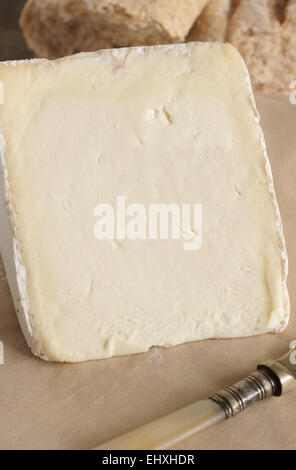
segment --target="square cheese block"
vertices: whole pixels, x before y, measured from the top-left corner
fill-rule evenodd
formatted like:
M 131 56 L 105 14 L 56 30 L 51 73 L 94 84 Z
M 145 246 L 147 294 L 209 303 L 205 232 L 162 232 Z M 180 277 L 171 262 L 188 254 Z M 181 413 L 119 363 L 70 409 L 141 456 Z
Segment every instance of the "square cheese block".
M 286 326 L 289 316 L 289 300 L 286 287 L 287 260 L 281 222 L 265 147 L 247 70 L 237 50 L 229 44 L 190 43 L 178 45 L 117 49 L 75 55 L 54 61 L 38 60 L 0 63 L 0 78 L 3 98 L 0 106 L 1 152 L 0 248 L 19 321 L 32 352 L 43 359 L 74 362 L 146 351 L 153 346 L 168 346 L 209 338 L 242 337 L 280 331 Z

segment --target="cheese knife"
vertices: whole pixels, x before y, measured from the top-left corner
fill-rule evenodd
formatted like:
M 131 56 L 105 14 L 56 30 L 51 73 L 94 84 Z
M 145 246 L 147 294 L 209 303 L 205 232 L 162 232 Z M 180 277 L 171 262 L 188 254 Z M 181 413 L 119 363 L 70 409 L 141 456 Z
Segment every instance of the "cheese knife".
M 274 396 L 278 397 L 296 388 L 296 341 L 291 344 L 292 349 L 285 355 L 277 360 L 269 360 L 258 365 L 257 370 L 232 386 L 224 388 L 207 399 L 198 401 L 174 412 L 98 446 L 93 450 L 149 450 L 164 449 L 172 446 L 193 434 L 201 431 L 221 421 L 231 418 L 261 400 Z

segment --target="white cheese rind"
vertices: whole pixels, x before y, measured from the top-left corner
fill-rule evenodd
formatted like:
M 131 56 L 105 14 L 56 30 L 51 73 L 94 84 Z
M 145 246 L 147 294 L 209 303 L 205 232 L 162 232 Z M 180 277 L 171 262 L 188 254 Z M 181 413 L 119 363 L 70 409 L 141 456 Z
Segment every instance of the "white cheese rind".
M 33 338 L 33 334 L 29 311 L 29 301 L 27 291 L 25 273 L 25 268 L 22 262 L 18 243 L 15 237 L 13 227 L 13 213 L 10 222 L 8 213 L 9 213 L 10 200 L 9 187 L 5 159 L 5 153 L 6 145 L 3 137 L 1 134 L 0 139 L 1 171 L 0 174 L 0 218 L 1 222 L 0 237 L 0 250 L 4 265 L 7 279 L 9 285 L 18 319 L 26 340 L 29 346 L 35 354 L 36 348 Z
M 248 70 L 243 58 L 241 59 L 245 70 L 245 74 L 250 96 L 251 103 L 254 111 L 254 119 L 257 125 L 258 133 L 259 133 L 265 160 L 265 168 L 269 183 L 269 191 L 273 203 L 278 237 L 278 242 L 280 250 L 282 262 L 281 263 L 282 269 L 283 291 L 283 306 L 284 314 L 279 326 L 273 332 L 279 333 L 285 330 L 288 324 L 290 316 L 290 301 L 287 287 L 288 265 L 288 258 L 285 240 L 283 230 L 283 226 L 279 208 L 275 191 L 272 172 L 263 132 L 260 123 L 260 117 L 257 109 L 250 78 Z
M 101 80 L 103 83 L 104 73 L 109 74 L 112 80 L 118 74 L 118 70 L 123 70 L 121 77 L 117 77 L 125 83 L 129 81 L 129 70 L 132 70 L 131 75 L 135 72 L 141 72 L 140 66 L 136 63 L 138 57 L 147 58 L 155 68 L 154 77 L 159 65 L 161 71 L 159 60 L 168 61 L 169 67 L 173 67 L 174 64 L 169 57 L 172 51 L 176 60 L 176 68 L 168 71 L 162 70 L 162 73 L 176 73 L 176 77 L 168 75 L 167 78 L 160 78 L 160 84 L 163 84 L 161 80 L 173 80 L 172 90 L 177 93 L 177 98 L 168 101 L 165 104 L 171 105 L 177 122 L 180 120 L 178 113 L 184 108 L 181 100 L 184 100 L 183 93 L 185 93 L 185 103 L 187 98 L 187 88 L 194 86 L 190 74 L 195 74 L 197 86 L 204 86 L 203 82 L 198 83 L 199 76 L 197 59 L 200 53 L 200 57 L 204 61 L 210 72 L 212 67 L 214 71 L 222 66 L 222 81 L 225 67 L 225 77 L 228 79 L 230 63 L 234 68 L 233 75 L 235 90 L 238 95 L 238 105 L 242 100 L 245 108 L 241 110 L 232 106 L 232 111 L 242 111 L 242 119 L 245 118 L 248 131 L 254 137 L 254 128 L 255 128 L 260 141 L 261 151 L 257 150 L 260 165 L 264 160 L 265 177 L 261 169 L 255 168 L 253 178 L 258 174 L 262 176 L 263 185 L 267 184 L 270 201 L 274 212 L 274 220 L 268 228 L 271 232 L 274 224 L 274 233 L 272 234 L 271 251 L 263 254 L 269 258 L 266 275 L 272 277 L 266 281 L 266 285 L 262 284 L 262 293 L 267 302 L 277 302 L 275 308 L 264 313 L 259 311 L 254 313 L 254 318 L 250 324 L 237 325 L 235 320 L 235 310 L 232 317 L 223 312 L 224 303 L 230 306 L 229 299 L 224 298 L 230 295 L 241 295 L 239 308 L 243 312 L 243 308 L 249 309 L 252 304 L 247 305 L 247 295 L 242 293 L 237 294 L 231 286 L 220 286 L 221 293 L 225 289 L 225 297 L 215 298 L 215 293 L 211 292 L 211 288 L 205 294 L 201 288 L 199 293 L 195 288 L 192 264 L 180 254 L 181 246 L 165 248 L 166 256 L 176 256 L 183 263 L 183 276 L 185 279 L 182 279 L 182 273 L 176 267 L 176 278 L 181 279 L 182 289 L 180 291 L 180 298 L 174 297 L 174 290 L 178 284 L 175 285 L 171 277 L 169 286 L 172 288 L 168 291 L 165 289 L 166 283 L 161 273 L 156 270 L 155 277 L 159 276 L 160 290 L 155 294 L 174 297 L 175 303 L 175 311 L 166 312 L 164 303 L 161 303 L 162 308 L 161 314 L 164 317 L 160 333 L 150 328 L 149 323 L 155 328 L 159 328 L 157 319 L 149 309 L 146 318 L 140 313 L 146 304 L 141 304 L 141 300 L 130 304 L 123 291 L 121 295 L 127 300 L 120 304 L 120 296 L 117 297 L 116 309 L 119 309 L 117 316 L 115 314 L 113 323 L 109 322 L 109 318 L 104 318 L 104 301 L 102 311 L 98 307 L 98 312 L 92 313 L 93 301 L 97 304 L 98 299 L 92 288 L 97 276 L 101 279 L 99 272 L 95 272 L 95 278 L 90 281 L 86 279 L 88 274 L 85 270 L 85 289 L 89 290 L 89 294 L 86 295 L 82 288 L 77 283 L 76 287 L 80 295 L 83 296 L 85 304 L 83 308 L 83 316 L 88 317 L 87 324 L 84 327 L 78 323 L 73 325 L 73 321 L 79 322 L 79 317 L 70 318 L 71 306 L 75 309 L 77 306 L 70 297 L 76 295 L 70 292 L 65 306 L 69 305 L 69 312 L 61 311 L 59 314 L 54 313 L 46 302 L 50 303 L 53 309 L 55 308 L 52 304 L 55 300 L 53 295 L 44 294 L 44 301 L 37 300 L 34 282 L 47 283 L 47 273 L 43 273 L 44 278 L 41 278 L 40 272 L 37 274 L 36 269 L 38 269 L 38 263 L 30 259 L 33 253 L 28 252 L 28 241 L 25 243 L 26 234 L 24 230 L 24 221 L 27 217 L 27 223 L 31 222 L 28 214 L 24 217 L 26 209 L 24 205 L 22 206 L 19 197 L 18 191 L 25 189 L 20 186 L 20 188 L 15 189 L 18 183 L 14 175 L 11 175 L 6 160 L 5 143 L 3 136 L 0 142 L 4 182 L 2 182 L 1 205 L 0 205 L 1 216 L 0 248 L 4 259 L 5 268 L 21 327 L 22 327 L 27 341 L 34 354 L 44 359 L 59 360 L 59 361 L 80 361 L 148 350 L 153 345 L 166 346 L 210 337 L 248 336 L 252 334 L 261 334 L 270 331 L 281 331 L 286 325 L 289 317 L 289 299 L 286 291 L 287 258 L 280 217 L 263 136 L 260 126 L 257 112 L 250 84 L 249 77 L 243 61 L 231 45 L 203 44 L 201 45 L 186 44 L 186 45 L 156 46 L 151 48 L 131 48 L 131 49 L 111 50 L 97 53 L 81 54 L 52 62 L 43 60 L 8 62 L 0 67 L 8 67 L 10 69 L 19 69 L 21 74 L 30 86 L 30 72 L 26 67 L 33 65 L 38 68 L 31 72 L 36 74 L 35 79 L 39 74 L 43 74 L 43 82 L 41 76 L 39 85 L 37 86 L 37 93 L 38 93 L 38 87 L 41 88 L 40 97 L 39 96 L 40 106 L 44 103 L 50 105 L 50 98 L 47 103 L 45 94 L 42 92 L 42 86 L 48 87 L 49 93 L 54 89 L 53 80 L 55 74 L 57 78 L 62 75 L 65 67 L 65 71 L 72 70 L 82 81 L 85 87 L 89 86 L 84 74 L 84 65 L 90 68 L 90 78 Z M 140 291 L 144 288 L 143 282 L 151 283 L 151 276 L 153 276 L 149 263 L 145 257 L 147 257 L 147 247 L 143 245 L 139 251 L 139 261 L 141 261 L 141 256 L 144 256 L 143 270 L 146 276 L 135 288 Z M 108 154 L 108 145 L 114 141 L 108 140 L 106 145 L 102 147 L 112 164 L 110 167 L 119 171 L 117 183 L 124 175 L 111 154 Z M 121 260 L 120 266 L 127 262 L 124 251 L 137 260 L 137 255 L 133 255 L 132 245 L 126 243 L 118 255 Z M 258 257 L 258 265 L 254 271 L 254 291 L 261 298 L 255 284 L 261 279 L 261 269 L 263 270 L 262 263 Z M 72 112 L 76 105 L 71 101 L 71 93 L 76 87 L 69 80 L 68 75 L 63 89 L 66 96 L 69 88 L 70 103 Z M 198 300 L 207 297 L 202 309 L 210 317 L 203 320 L 202 316 L 199 311 L 195 313 L 195 307 L 198 309 Z M 182 146 L 188 137 L 187 132 L 182 123 L 179 125 L 182 132 L 180 141 L 171 141 L 175 144 Z M 154 297 L 152 302 L 147 296 L 149 294 L 149 290 L 143 290 L 143 299 L 146 300 L 149 308 L 157 308 L 158 305 Z M 133 172 L 134 156 L 124 155 L 125 160 L 131 173 Z M 148 203 L 147 194 L 141 193 L 140 189 L 135 187 L 133 193 L 144 197 L 144 200 L 128 201 Z M 145 171 L 156 172 L 158 161 L 152 159 L 151 168 L 144 166 Z M 5 137 L 6 126 L 8 130 L 8 139 L 12 139 L 12 133 L 4 117 L 3 119 L 3 132 Z M 94 73 L 94 65 L 98 59 L 98 71 L 103 66 L 105 69 L 102 75 L 98 72 L 92 78 L 91 73 Z M 267 210 L 270 210 L 267 194 L 264 191 L 260 193 L 264 204 L 267 204 Z M 184 75 L 184 91 L 176 85 L 177 88 L 174 88 L 174 79 L 179 84 L 183 79 L 179 76 Z M 132 123 L 129 132 L 134 132 L 137 139 L 135 123 L 133 122 L 133 114 L 128 116 Z M 122 278 L 118 277 L 118 282 L 121 282 L 125 289 L 130 287 L 128 283 L 126 285 L 123 280 L 127 274 L 123 270 Z M 49 140 L 52 130 L 47 128 L 46 133 L 43 126 L 39 128 Z M 195 126 L 192 125 L 195 116 L 188 118 L 188 128 L 191 132 Z M 209 155 L 210 164 L 215 172 L 215 165 L 220 163 Z M 20 169 L 16 166 L 14 168 L 13 159 L 16 157 L 10 155 L 8 157 L 11 160 L 11 172 Z M 97 90 L 90 92 L 89 107 L 92 99 L 96 99 Z M 152 138 L 158 138 L 159 127 L 163 124 L 158 123 L 158 126 L 152 135 Z M 86 127 L 86 140 L 95 136 Z M 204 136 L 204 147 L 202 145 L 198 150 L 203 151 L 207 147 L 207 136 Z M 182 171 L 186 177 L 186 167 L 182 161 L 179 161 Z M 90 328 L 99 328 L 97 337 L 90 332 Z M 254 238 L 254 244 L 258 243 L 258 247 L 261 243 L 263 248 L 264 244 L 260 238 Z M 68 337 L 64 340 L 68 329 L 74 335 L 73 339 Z M 267 292 L 270 285 L 274 291 L 278 292 L 278 298 L 274 301 L 276 294 L 274 292 Z M 89 111 L 87 107 L 82 111 L 87 119 L 89 118 Z M 65 275 L 71 284 L 71 274 L 65 269 Z M 133 143 L 127 144 L 130 153 L 134 152 Z M 179 195 L 178 191 L 172 190 L 168 197 Z M 203 193 L 204 200 L 201 201 L 193 200 L 189 202 L 203 202 L 206 206 L 206 195 Z M 31 208 L 37 211 L 41 209 L 34 202 Z M 274 245 L 275 235 L 278 243 L 278 255 Z M 108 301 L 112 297 L 112 289 L 110 284 L 110 293 L 106 295 Z M 206 302 L 213 309 L 212 312 L 205 310 Z M 196 100 L 198 95 L 195 96 L 195 90 L 192 88 L 192 100 Z M 174 173 L 172 176 L 179 185 L 181 182 Z M 26 149 L 27 141 L 27 134 L 24 134 L 24 145 Z M 25 172 L 24 178 L 30 181 L 30 174 Z M 55 281 L 49 276 L 48 279 L 54 288 Z M 138 176 L 136 170 L 129 185 Z M 255 126 L 253 129 L 250 117 L 252 113 Z M 166 128 L 161 129 L 161 132 L 170 136 Z M 223 268 L 226 269 L 225 260 L 223 261 L 223 253 L 221 253 Z M 24 103 L 24 109 L 27 114 L 30 108 Z M 57 196 L 63 195 L 58 187 L 56 189 Z M 198 197 L 199 194 L 193 191 L 190 197 Z M 227 266 L 229 272 L 238 266 Z M 198 282 L 202 282 L 202 276 L 197 273 Z M 0 78 L 5 75 L 2 68 L 0 68 Z M 249 321 L 243 313 L 241 313 L 243 321 Z M 36 236 L 35 242 L 37 247 L 40 234 Z M 150 107 L 146 107 L 145 114 L 147 118 Z M 124 105 L 127 106 L 127 97 L 122 99 Z M 72 269 L 73 283 L 75 284 L 76 278 Z M 51 126 L 58 131 L 53 119 Z M 31 272 L 31 281 L 28 280 L 27 272 Z M 247 95 L 249 99 L 249 108 L 245 102 Z M 73 131 L 70 126 L 68 129 L 69 137 Z M 186 197 L 186 190 L 181 191 L 183 197 Z M 55 89 L 51 98 L 55 102 Z M 87 169 L 84 177 L 89 171 L 93 172 L 93 168 Z M 108 195 L 108 188 L 105 188 L 104 196 Z M 227 97 L 230 91 L 225 84 Z M 56 112 L 56 108 L 47 108 L 50 111 Z M 233 308 L 238 308 L 238 303 L 233 303 Z M 87 156 L 93 147 L 87 148 Z M 238 176 L 240 175 L 239 168 L 235 168 Z M 136 82 L 137 86 L 141 87 L 141 81 Z M 39 156 L 34 148 L 34 157 Z M 256 299 L 253 301 L 253 305 L 256 310 Z M 249 181 L 253 185 L 252 174 Z M 244 170 L 249 171 L 253 164 Z M 162 194 L 168 198 L 164 189 Z M 252 204 L 255 201 L 250 194 Z M 231 201 L 229 206 L 231 210 L 233 201 Z M 10 221 L 8 221 L 8 212 L 10 212 Z M 101 253 L 102 259 L 104 259 L 105 253 Z M 235 277 L 229 277 L 235 283 Z M 225 145 L 230 145 L 226 138 Z M 90 266 L 94 273 L 95 266 Z M 16 72 L 17 80 L 19 80 L 19 74 Z M 34 164 L 30 169 L 35 171 Z M 150 197 L 155 196 L 152 190 Z M 38 184 L 35 189 L 40 191 Z M 48 71 L 48 81 L 45 83 Z M 223 99 L 217 106 L 223 104 Z M 64 170 L 70 170 L 66 165 Z M 10 186 L 12 180 L 13 192 Z M 217 243 L 217 237 L 212 239 Z M 25 260 L 22 252 L 25 250 Z M 244 286 L 239 286 L 243 292 Z M 119 119 L 121 126 L 124 122 Z M 191 159 L 187 164 L 192 165 Z M 278 263 L 280 258 L 281 270 Z M 173 304 L 168 302 L 171 309 Z M 167 202 L 166 200 L 153 202 Z M 39 280 L 35 278 L 39 273 Z M 79 329 L 82 329 L 81 338 Z M 181 203 L 185 200 L 175 201 Z M 83 286 L 83 279 L 81 279 L 81 285 Z M 209 257 L 208 262 L 213 262 Z M 75 137 L 83 139 L 83 136 Z M 75 148 L 71 148 L 75 154 Z M 210 236 L 210 232 L 204 235 Z M 77 246 L 74 246 L 74 250 L 77 250 Z M 41 315 L 41 309 L 45 312 Z M 146 129 L 143 127 L 140 130 L 142 131 Z M 16 203 L 18 206 L 17 210 L 15 208 Z M 49 265 L 52 260 L 48 259 Z M 33 251 L 34 245 L 30 247 Z M 208 85 L 211 92 L 211 85 Z M 45 124 L 48 124 L 45 117 Z M 243 85 L 243 80 L 247 82 Z M 100 94 L 99 99 L 103 99 Z M 136 103 L 141 103 L 140 99 Z M 75 125 L 75 120 L 71 123 Z M 240 136 L 242 141 L 244 136 Z M 189 148 L 185 146 L 185 151 Z M 218 145 L 218 150 L 222 152 Z M 74 200 L 79 205 L 79 201 Z M 274 265 L 270 264 L 274 260 Z M 216 280 L 209 278 L 213 282 Z M 25 66 L 24 70 L 20 67 Z M 107 245 L 106 250 L 110 249 Z M 171 138 L 174 139 L 174 133 Z M 60 266 L 62 270 L 63 263 Z M 185 60 L 179 59 L 183 57 Z M 221 89 L 223 93 L 223 85 Z M 113 122 L 111 117 L 111 125 Z M 256 184 L 254 187 L 256 192 Z M 32 184 L 35 184 L 33 179 Z M 127 133 L 125 139 L 128 137 Z M 186 270 L 188 269 L 188 276 Z M 34 88 L 34 84 L 31 85 Z M 76 108 L 79 111 L 79 107 Z

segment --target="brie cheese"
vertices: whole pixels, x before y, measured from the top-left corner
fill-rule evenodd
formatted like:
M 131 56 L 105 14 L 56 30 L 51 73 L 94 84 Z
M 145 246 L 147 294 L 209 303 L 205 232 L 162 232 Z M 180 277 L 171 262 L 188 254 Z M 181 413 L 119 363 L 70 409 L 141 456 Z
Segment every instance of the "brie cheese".
M 286 285 L 287 259 L 281 223 L 268 160 L 247 70 L 239 53 L 229 44 L 192 43 L 179 45 L 118 49 L 76 55 L 54 61 L 38 60 L 0 63 L 0 79 L 3 85 L 3 102 L 0 106 L 1 142 L 0 248 L 19 321 L 28 343 L 34 354 L 45 359 L 72 362 L 147 351 L 152 346 L 169 346 L 207 338 L 240 337 L 280 331 L 286 326 L 289 316 L 289 302 Z M 202 226 L 192 228 L 192 234 L 202 235 L 197 249 L 184 250 L 186 235 L 180 228 L 179 236 L 167 238 L 143 236 L 95 236 L 100 207 L 114 208 L 122 196 L 130 207 L 147 209 L 154 204 L 202 207 Z M 125 220 L 133 220 L 130 211 Z

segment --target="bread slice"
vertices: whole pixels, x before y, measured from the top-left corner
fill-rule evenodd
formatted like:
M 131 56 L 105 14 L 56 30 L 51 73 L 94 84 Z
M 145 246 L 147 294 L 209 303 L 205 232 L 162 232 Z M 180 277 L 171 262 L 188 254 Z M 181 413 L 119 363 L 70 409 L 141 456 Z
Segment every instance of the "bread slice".
M 81 51 L 92 51 L 107 48 L 137 45 L 151 45 L 165 43 L 174 43 L 183 41 L 208 0 L 52 0 L 29 0 L 22 13 L 20 23 L 29 48 L 33 50 L 38 57 L 56 58 Z

